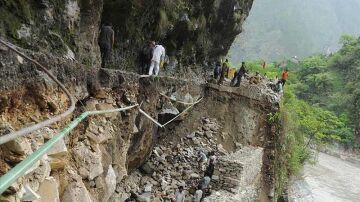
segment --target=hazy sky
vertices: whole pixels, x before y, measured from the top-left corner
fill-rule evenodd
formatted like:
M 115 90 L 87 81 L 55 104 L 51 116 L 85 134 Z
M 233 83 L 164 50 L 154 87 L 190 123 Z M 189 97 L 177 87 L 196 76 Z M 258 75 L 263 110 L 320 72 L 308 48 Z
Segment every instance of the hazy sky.
M 240 63 L 242 60 L 259 59 L 263 59 L 269 61 L 277 60 L 294 56 L 303 57 L 318 53 L 324 53 L 328 50 L 333 51 L 337 50 L 339 38 L 343 33 L 360 34 L 360 0 L 255 0 L 251 12 L 244 25 L 244 31 L 237 38 L 234 43 L 230 52 L 231 57 L 234 64 Z

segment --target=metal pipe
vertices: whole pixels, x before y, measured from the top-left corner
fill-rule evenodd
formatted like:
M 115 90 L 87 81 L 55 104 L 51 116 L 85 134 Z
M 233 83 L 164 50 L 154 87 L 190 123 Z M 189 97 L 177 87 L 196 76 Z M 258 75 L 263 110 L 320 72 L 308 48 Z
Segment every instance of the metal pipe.
M 123 108 L 119 108 L 115 109 L 98 111 L 92 111 L 84 112 L 73 121 L 69 124 L 60 132 L 44 144 L 37 150 L 30 155 L 24 160 L 22 161 L 4 175 L 0 177 L 0 195 L 5 191 L 20 177 L 39 160 L 61 139 L 67 135 L 72 130 L 85 118 L 90 115 L 95 115 L 100 114 L 117 112 L 124 111 L 134 108 L 138 106 L 138 104 Z
M 23 57 L 33 63 L 46 73 L 53 81 L 55 81 L 64 92 L 67 96 L 70 101 L 70 107 L 64 112 L 47 120 L 28 127 L 23 128 L 17 131 L 10 133 L 7 134 L 0 137 L 0 145 L 6 143 L 19 137 L 21 137 L 33 132 L 37 130 L 50 125 L 56 122 L 57 122 L 71 114 L 75 109 L 75 101 L 71 94 L 61 82 L 57 80 L 57 78 L 51 74 L 52 73 L 48 70 L 42 65 L 33 59 L 32 59 L 24 54 L 13 47 L 15 45 L 11 44 L 11 45 L 4 41 L 5 40 L 0 39 L 0 43 L 4 45 L 22 57 Z

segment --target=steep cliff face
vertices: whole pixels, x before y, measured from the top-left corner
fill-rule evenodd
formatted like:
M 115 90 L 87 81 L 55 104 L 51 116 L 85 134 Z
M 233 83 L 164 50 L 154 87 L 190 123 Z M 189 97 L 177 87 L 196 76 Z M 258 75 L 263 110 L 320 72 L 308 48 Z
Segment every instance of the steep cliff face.
M 179 64 L 183 66 L 187 66 L 195 64 L 202 64 L 209 60 L 217 60 L 219 56 L 225 56 L 231 45 L 236 35 L 241 32 L 241 26 L 248 15 L 252 4 L 251 0 L 246 1 L 242 0 L 202 0 L 198 1 L 182 0 L 163 0 L 147 1 L 143 0 L 129 1 L 122 0 L 118 1 L 108 1 L 104 0 L 103 21 L 112 22 L 115 28 L 118 42 L 119 56 L 136 58 L 140 49 L 150 40 L 155 40 L 165 45 L 170 59 L 171 68 L 177 68 Z
M 49 66 L 54 75 L 69 88 L 78 101 L 76 112 L 67 119 L 27 136 L 0 146 L 0 175 L 6 173 L 14 166 L 36 150 L 69 122 L 83 111 L 91 110 L 110 109 L 126 106 L 136 103 L 142 103 L 141 108 L 154 118 L 161 122 L 168 119 L 162 112 L 170 109 L 182 112 L 187 106 L 171 102 L 159 94 L 164 93 L 179 100 L 190 102 L 204 96 L 202 101 L 183 116 L 162 129 L 136 110 L 120 113 L 93 116 L 86 119 L 37 164 L 7 190 L 3 196 L 2 200 L 14 201 L 27 200 L 24 190 L 29 187 L 43 199 L 49 196 L 52 200 L 73 201 L 124 201 L 131 191 L 145 193 L 148 200 L 170 197 L 178 185 L 184 183 L 187 188 L 192 189 L 194 183 L 201 179 L 194 150 L 216 151 L 221 163 L 217 169 L 218 180 L 213 183 L 217 190 L 227 198 L 256 200 L 262 198 L 266 201 L 273 185 L 272 163 L 273 153 L 273 130 L 267 123 L 268 113 L 275 113 L 278 109 L 279 97 L 263 84 L 250 86 L 246 81 L 238 89 L 209 84 L 205 85 L 192 80 L 182 80 L 164 77 L 152 78 L 142 78 L 135 74 L 112 70 L 88 68 L 83 65 L 49 55 L 32 53 L 32 57 Z M 65 110 L 68 104 L 66 97 L 48 77 L 35 69 L 33 65 L 0 45 L 0 122 L 0 135 L 46 119 Z M 157 175 L 140 174 L 138 169 L 146 162 L 157 166 Z M 154 152 L 154 147 L 159 147 L 162 153 L 159 159 Z M 241 158 L 235 158 L 231 153 L 240 150 Z M 231 176 L 233 167 L 237 171 L 236 176 Z M 146 187 L 153 186 L 152 190 Z M 220 175 L 225 170 L 224 176 Z
M 50 193 L 56 192 L 57 197 L 51 194 L 52 200 L 60 197 L 64 201 L 102 201 L 103 196 L 107 200 L 116 192 L 110 186 L 120 183 L 124 176 L 140 166 L 149 155 L 153 146 L 156 142 L 157 127 L 148 119 L 136 110 L 126 112 L 109 114 L 102 116 L 93 116 L 86 119 L 67 137 L 43 157 L 39 164 L 35 165 L 25 176 L 20 178 L 3 196 L 11 201 L 27 200 L 22 191 L 26 185 L 34 190 L 43 198 Z M 34 58 L 49 64 L 54 75 L 66 85 L 78 101 L 76 112 L 71 116 L 54 125 L 35 132 L 27 137 L 23 137 L 0 146 L 0 175 L 4 174 L 47 141 L 71 120 L 84 111 L 95 110 L 113 109 L 137 103 L 142 103 L 142 109 L 156 119 L 165 102 L 159 93 L 176 92 L 178 99 L 182 99 L 188 92 L 199 96 L 202 90 L 197 84 L 179 80 L 167 79 L 141 78 L 135 74 L 127 74 L 117 71 L 89 68 L 47 55 L 32 54 Z M 0 57 L 2 64 L 0 71 L 1 82 L 0 86 L 0 135 L 6 134 L 12 131 L 44 120 L 66 109 L 68 105 L 66 97 L 49 78 L 41 72 L 34 69 L 32 64 L 1 46 Z M 45 184 L 54 182 L 57 186 L 47 188 Z
M 186 106 L 176 104 L 163 97 L 160 92 L 190 103 L 203 95 L 203 102 L 163 130 L 136 110 L 87 118 L 36 165 L 8 189 L 1 200 L 16 201 L 29 199 L 22 193 L 29 187 L 44 199 L 68 201 L 124 201 L 131 191 L 139 193 L 150 192 L 140 184 L 132 182 L 132 176 L 145 182 L 150 176 L 152 181 L 160 180 L 156 176 L 136 175 L 137 169 L 154 156 L 153 150 L 155 145 L 171 150 L 168 141 L 181 142 L 188 133 L 196 130 L 205 133 L 198 123 L 207 116 L 221 125 L 215 133 L 203 135 L 194 143 L 186 141 L 197 150 L 209 144 L 220 155 L 229 154 L 244 146 L 244 158 L 236 159 L 235 164 L 245 168 L 255 168 L 253 173 L 239 171 L 242 177 L 230 181 L 240 182 L 233 185 L 236 193 L 240 191 L 239 185 L 249 186 L 250 194 L 243 197 L 258 198 L 258 194 L 267 195 L 273 182 L 266 172 L 272 163 L 265 160 L 272 153 L 268 141 L 273 131 L 266 125 L 267 114 L 278 110 L 278 96 L 269 90 L 266 85 L 252 86 L 247 83 L 236 89 L 201 83 L 197 80 L 184 80 L 165 77 L 143 78 L 136 74 L 107 69 L 98 69 L 99 55 L 97 44 L 98 28 L 102 21 L 109 21 L 115 26 L 116 44 L 112 59 L 114 68 L 137 70 L 139 52 L 147 40 L 155 40 L 165 45 L 171 60 L 163 74 L 182 73 L 184 77 L 192 74 L 197 77 L 206 63 L 226 54 L 235 36 L 241 32 L 241 26 L 251 8 L 252 0 L 211 0 L 207 1 L 165 0 L 134 0 L 130 1 L 120 0 L 63 1 L 57 0 L 45 1 L 6 0 L 0 2 L 0 35 L 28 50 L 21 50 L 48 67 L 50 71 L 69 89 L 78 102 L 73 115 L 50 127 L 0 146 L 0 175 L 4 174 L 47 141 L 71 120 L 84 111 L 116 108 L 138 103 L 145 112 L 161 122 L 168 120 L 166 111 L 173 113 L 184 110 Z M 33 65 L 0 44 L 0 135 L 46 119 L 65 110 L 69 103 L 63 92 L 43 73 L 35 69 Z M 179 178 L 170 179 L 171 187 L 154 182 L 154 188 L 150 195 L 151 200 L 160 196 L 169 197 L 175 189 Z M 196 166 L 180 165 L 188 170 L 181 179 L 201 180 L 199 174 L 191 176 L 190 170 L 196 171 Z M 171 153 L 165 160 L 169 160 L 178 153 Z M 218 187 L 225 183 L 221 177 Z M 254 157 L 256 165 L 251 164 Z M 257 151 L 255 156 L 250 151 Z
M 98 30 L 101 22 L 108 22 L 112 23 L 116 34 L 115 49 L 112 59 L 112 67 L 119 69 L 131 69 L 137 71 L 139 54 L 148 40 L 158 41 L 166 47 L 170 62 L 166 72 L 191 72 L 192 69 L 199 70 L 199 65 L 216 60 L 221 56 L 225 56 L 235 38 L 242 30 L 241 26 L 248 15 L 253 1 L 249 0 L 211 0 L 207 1 L 173 0 L 157 0 L 153 1 L 137 0 L 119 0 L 115 1 L 109 0 L 93 0 L 89 1 L 81 0 L 72 0 L 62 1 L 58 0 L 46 1 L 5 0 L 0 3 L 0 34 L 24 47 L 42 51 L 49 51 L 57 55 L 77 60 L 87 65 L 99 65 L 99 51 L 97 45 Z
M 103 0 L 93 0 L 89 1 L 85 0 L 68 0 L 64 1 L 60 0 L 5 0 L 0 2 L 0 35 L 13 42 L 25 48 L 37 51 L 46 52 L 51 52 L 52 54 L 73 60 L 75 59 L 87 65 L 98 64 L 98 56 L 97 37 L 101 16 Z

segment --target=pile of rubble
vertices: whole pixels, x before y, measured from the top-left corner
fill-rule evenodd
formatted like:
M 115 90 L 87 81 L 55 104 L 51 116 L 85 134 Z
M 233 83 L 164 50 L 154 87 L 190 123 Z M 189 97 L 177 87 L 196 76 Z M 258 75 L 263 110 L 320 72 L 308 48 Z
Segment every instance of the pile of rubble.
M 139 193 L 139 197 L 144 199 L 144 201 L 166 201 L 173 197 L 178 187 L 183 186 L 187 192 L 187 198 L 191 199 L 191 195 L 197 190 L 195 189 L 204 176 L 204 171 L 201 170 L 197 161 L 199 151 L 206 153 L 214 151 L 217 156 L 226 154 L 226 152 L 221 145 L 217 145 L 215 134 L 219 134 L 220 126 L 216 121 L 217 120 L 204 117 L 201 120 L 202 126 L 184 138 L 181 138 L 179 142 L 165 142 L 154 148 L 150 158 L 140 169 L 141 172 L 135 172 L 123 180 L 125 186 L 117 188 L 119 192 L 124 191 L 128 193 L 131 191 Z M 216 176 L 213 176 L 214 179 L 220 179 Z
M 203 117 L 201 120 L 201 126 L 195 131 L 183 137 L 179 137 L 179 141 L 175 142 L 167 141 L 166 137 L 154 148 L 150 157 L 146 163 L 138 170 L 125 177 L 117 187 L 116 192 L 122 195 L 121 199 L 125 199 L 132 192 L 136 193 L 138 197 L 138 201 L 150 202 L 162 202 L 170 201 L 180 186 L 184 187 L 186 191 L 186 201 L 191 201 L 198 185 L 204 179 L 204 171 L 201 170 L 198 161 L 198 152 L 201 151 L 205 153 L 214 152 L 217 157 L 217 161 L 215 165 L 214 174 L 211 179 L 210 186 L 212 194 L 203 200 L 205 201 L 251 201 L 257 198 L 258 189 L 257 183 L 258 175 L 261 173 L 263 149 L 249 146 L 244 147 L 240 145 L 241 149 L 233 153 L 229 153 L 223 149 L 221 144 L 217 144 L 216 138 L 221 134 L 221 127 L 215 119 Z

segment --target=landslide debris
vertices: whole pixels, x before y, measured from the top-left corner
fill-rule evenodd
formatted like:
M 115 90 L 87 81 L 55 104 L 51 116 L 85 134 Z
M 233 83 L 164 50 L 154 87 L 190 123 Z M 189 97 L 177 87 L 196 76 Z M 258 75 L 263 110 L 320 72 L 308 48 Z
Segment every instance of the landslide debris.
M 137 193 L 141 200 L 158 202 L 163 201 L 170 201 L 174 196 L 177 189 L 181 186 L 185 187 L 186 193 L 186 201 L 191 201 L 198 186 L 202 181 L 205 175 L 204 171 L 199 167 L 198 156 L 199 151 L 207 153 L 214 152 L 218 159 L 215 165 L 215 172 L 211 179 L 210 187 L 211 193 L 204 194 L 204 201 L 222 201 L 221 199 L 215 200 L 221 192 L 227 199 L 233 198 L 234 201 L 241 201 L 242 199 L 255 200 L 258 195 L 258 189 L 254 186 L 255 178 L 261 173 L 262 163 L 262 149 L 253 147 L 245 147 L 241 144 L 237 144 L 237 152 L 224 150 L 221 144 L 217 144 L 217 139 L 215 134 L 221 133 L 222 128 L 219 124 L 216 119 L 203 117 L 198 121 L 202 124 L 196 130 L 182 137 L 178 137 L 178 141 L 170 141 L 165 137 L 157 146 L 153 148 L 150 158 L 144 163 L 140 169 L 132 173 L 119 184 L 116 190 L 123 198 L 131 192 Z M 255 174 L 249 174 L 250 171 Z

